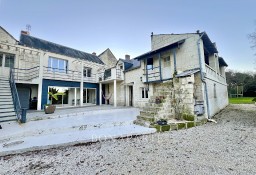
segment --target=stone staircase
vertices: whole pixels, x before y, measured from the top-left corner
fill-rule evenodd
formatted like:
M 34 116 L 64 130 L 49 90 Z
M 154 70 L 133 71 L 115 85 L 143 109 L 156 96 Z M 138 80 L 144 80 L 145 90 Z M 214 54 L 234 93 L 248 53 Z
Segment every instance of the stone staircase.
M 155 91 L 153 96 L 151 96 L 148 102 L 149 103 L 146 103 L 144 108 L 140 112 L 140 114 L 134 122 L 134 124 L 140 125 L 142 126 L 149 127 L 158 120 L 160 119 L 164 119 L 169 120 L 173 118 L 174 118 L 174 110 L 171 104 L 171 99 L 173 96 L 173 90 L 169 87 L 171 86 L 171 82 L 167 82 L 157 87 L 155 87 Z M 159 101 L 156 103 L 157 99 Z
M 8 78 L 1 76 L 0 77 L 0 123 L 3 122 L 15 121 L 17 120 L 16 115 L 16 113 L 14 109 L 13 100 L 11 93 L 11 90 L 9 80 Z

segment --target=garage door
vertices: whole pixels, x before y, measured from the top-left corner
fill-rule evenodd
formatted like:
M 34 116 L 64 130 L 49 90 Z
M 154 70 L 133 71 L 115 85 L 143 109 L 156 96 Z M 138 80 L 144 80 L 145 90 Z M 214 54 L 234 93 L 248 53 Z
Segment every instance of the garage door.
M 29 109 L 30 95 L 30 88 L 18 87 L 17 88 L 17 89 L 20 101 L 21 107 L 24 108 Z

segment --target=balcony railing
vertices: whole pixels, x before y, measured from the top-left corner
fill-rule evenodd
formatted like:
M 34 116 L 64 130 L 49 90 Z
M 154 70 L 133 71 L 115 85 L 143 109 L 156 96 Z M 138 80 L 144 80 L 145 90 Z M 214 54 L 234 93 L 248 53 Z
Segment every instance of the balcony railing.
M 27 69 L 17 68 L 13 68 L 12 71 L 13 78 L 17 81 L 33 81 L 31 80 L 35 79 L 39 77 L 39 66 L 38 66 L 31 68 Z
M 48 79 L 56 80 L 71 81 L 76 81 L 80 82 L 81 80 L 81 72 L 72 70 L 64 69 L 55 68 L 49 67 L 44 67 L 43 72 L 43 78 Z M 84 82 L 90 82 L 95 83 L 97 82 L 96 75 L 91 73 L 90 76 L 84 76 L 83 79 Z
M 98 75 L 98 77 L 99 81 L 103 81 L 114 80 L 114 79 L 119 80 L 124 80 L 124 75 L 123 70 L 114 68 L 110 69 L 108 69 L 103 72 L 99 72 Z
M 226 78 L 215 70 L 206 64 L 205 63 L 206 73 L 206 77 L 207 77 L 216 81 L 223 82 L 221 83 L 226 83 Z
M 161 77 L 159 67 L 155 67 L 148 69 L 144 69 L 144 73 L 142 79 L 143 82 L 153 82 L 161 80 Z

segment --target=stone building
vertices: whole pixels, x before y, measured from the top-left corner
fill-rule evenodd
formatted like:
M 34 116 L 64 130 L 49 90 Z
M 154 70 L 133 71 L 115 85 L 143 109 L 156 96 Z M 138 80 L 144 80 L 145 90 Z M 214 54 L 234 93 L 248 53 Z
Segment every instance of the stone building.
M 144 110 L 140 114 L 154 120 L 175 118 L 180 113 L 188 113 L 199 117 L 210 118 L 227 105 L 228 101 L 227 87 L 225 75 L 225 68 L 227 65 L 223 58 L 219 56 L 216 44 L 212 42 L 205 32 L 201 32 L 182 34 L 169 34 L 151 35 L 151 50 L 135 58 L 131 59 L 129 55 L 125 55 L 125 59 L 121 59 L 117 60 L 109 48 L 96 57 L 96 53 L 91 54 L 31 36 L 28 31 L 22 31 L 20 35 L 20 41 L 17 40 L 0 26 L 0 80 L 2 84 L 0 94 L 0 103 L 3 107 L 0 110 L 0 121 L 7 121 L 16 119 L 18 105 L 22 108 L 42 110 L 45 104 L 51 103 L 60 108 L 93 105 L 135 106 Z M 48 92 L 61 92 L 65 93 L 57 100 L 51 100 L 49 96 Z M 15 95 L 14 83 L 17 90 L 17 95 Z M 18 98 L 21 104 L 16 104 Z M 157 104 L 160 99 L 161 104 Z M 10 84 L 7 82 L 16 82 Z M 144 119 L 142 117 L 137 120 Z

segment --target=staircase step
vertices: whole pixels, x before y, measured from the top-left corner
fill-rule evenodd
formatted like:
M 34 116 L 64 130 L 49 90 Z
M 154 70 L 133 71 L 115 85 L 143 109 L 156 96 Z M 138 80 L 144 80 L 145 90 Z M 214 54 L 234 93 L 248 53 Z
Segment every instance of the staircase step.
M 13 121 L 17 121 L 17 117 L 15 116 L 7 116 L 9 117 L 0 118 L 0 123 Z
M 0 118 L 8 117 L 11 116 L 15 116 L 17 114 L 14 112 L 3 112 L 5 113 L 0 113 Z
M 1 100 L 0 98 L 0 103 L 1 107 L 3 105 L 13 105 L 13 101 L 12 100 L 8 101 L 1 101 Z
M 1 104 L 0 102 L 0 110 L 3 109 L 10 108 L 14 108 L 14 105 L 12 104 Z
M 0 91 L 0 96 L 7 96 L 11 96 L 11 92 L 4 92 Z M 0 97 L 0 98 L 1 98 L 2 97 Z
M 1 109 L 0 110 L 0 115 L 1 113 L 14 112 L 14 108 L 3 108 Z

